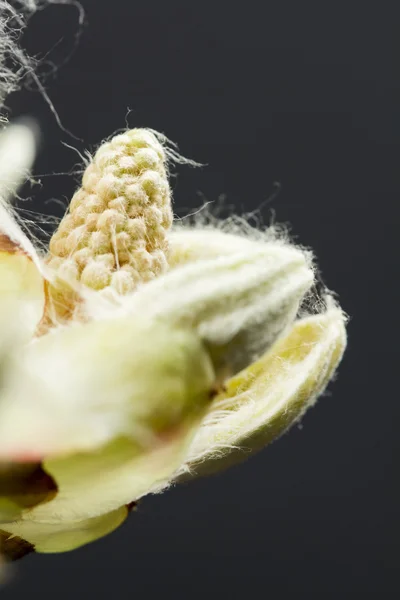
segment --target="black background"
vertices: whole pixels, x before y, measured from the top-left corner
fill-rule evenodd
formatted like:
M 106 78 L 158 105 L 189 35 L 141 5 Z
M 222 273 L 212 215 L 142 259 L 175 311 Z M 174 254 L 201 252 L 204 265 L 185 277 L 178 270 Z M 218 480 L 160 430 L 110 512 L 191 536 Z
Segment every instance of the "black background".
M 52 556 L 33 555 L 18 563 L 13 581 L 0 592 L 4 599 L 53 598 L 272 598 L 397 598 L 399 593 L 399 494 L 397 490 L 399 445 L 398 360 L 398 288 L 400 92 L 397 3 L 268 1 L 198 3 L 169 1 L 83 0 L 87 20 L 79 44 L 69 61 L 46 80 L 48 92 L 64 126 L 84 141 L 77 141 L 60 130 L 40 94 L 26 91 L 12 98 L 13 115 L 30 114 L 38 118 L 43 132 L 42 147 L 35 169 L 37 174 L 66 173 L 79 163 L 78 154 L 62 145 L 61 140 L 80 150 L 92 149 L 105 137 L 127 124 L 157 128 L 177 142 L 183 154 L 207 164 L 203 169 L 180 168 L 173 182 L 176 214 L 181 215 L 221 196 L 240 213 L 257 209 L 281 185 L 280 193 L 261 209 L 267 224 L 274 209 L 278 222 L 289 222 L 298 241 L 314 248 L 327 286 L 337 291 L 344 309 L 350 314 L 349 346 L 336 382 L 299 427 L 248 462 L 217 476 L 178 487 L 163 495 L 147 499 L 125 525 L 109 537 L 72 553 Z M 35 16 L 24 38 L 25 47 L 37 54 L 51 50 L 48 58 L 59 64 L 72 48 L 77 30 L 77 10 L 56 5 Z M 61 207 L 52 198 L 66 202 L 77 184 L 71 175 L 41 177 L 43 188 L 35 187 L 32 209 L 61 215 Z

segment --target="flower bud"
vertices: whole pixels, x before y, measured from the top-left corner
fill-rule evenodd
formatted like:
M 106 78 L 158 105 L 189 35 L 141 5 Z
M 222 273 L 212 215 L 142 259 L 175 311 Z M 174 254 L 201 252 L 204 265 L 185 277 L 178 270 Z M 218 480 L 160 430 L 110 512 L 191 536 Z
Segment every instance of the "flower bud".
M 134 291 L 140 283 L 148 281 L 166 270 L 167 232 L 172 222 L 171 197 L 166 168 L 167 157 L 162 144 L 149 129 L 132 129 L 116 136 L 100 146 L 84 174 L 81 188 L 74 194 L 67 212 L 51 239 L 48 263 L 53 280 L 48 292 L 47 323 L 67 320 L 72 316 L 79 301 L 79 284 L 105 294 L 124 294 Z
M 126 299 L 125 306 L 134 314 L 140 313 L 177 327 L 182 327 L 196 331 L 205 344 L 212 358 L 214 366 L 220 376 L 231 375 L 247 365 L 269 347 L 294 319 L 304 295 L 313 283 L 313 273 L 308 263 L 308 256 L 299 249 L 276 242 L 247 241 L 237 238 L 237 249 L 231 242 L 231 251 L 218 257 L 190 261 L 142 287 L 136 294 Z M 235 236 L 227 236 L 229 241 L 235 240 Z M 207 246 L 207 236 L 204 236 L 204 245 Z
M 2 529 L 35 544 L 42 531 L 40 523 L 56 523 L 54 543 L 43 541 L 43 551 L 56 551 L 58 532 L 62 540 L 72 540 L 79 545 L 88 541 L 87 536 L 100 537 L 103 525 L 108 527 L 107 515 L 149 492 L 161 482 L 167 481 L 180 465 L 195 431 L 211 401 L 216 378 L 209 357 L 196 333 L 141 318 L 123 317 L 60 329 L 37 340 L 17 355 L 11 365 L 0 404 L 0 456 L 2 460 L 25 462 L 43 460 L 43 468 L 55 483 L 58 491 L 54 498 L 24 512 L 17 523 L 2 523 Z M 102 515 L 107 519 L 93 529 L 90 522 L 87 529 L 85 521 Z M 83 537 L 73 538 L 74 522 Z M 115 513 L 117 522 L 121 520 L 121 513 Z
M 168 324 L 153 323 L 144 317 L 122 317 L 59 329 L 37 340 L 18 353 L 11 362 L 0 403 L 0 458 L 8 460 L 33 460 L 75 452 L 97 449 L 119 436 L 127 436 L 143 449 L 151 447 L 165 437 L 177 435 L 182 427 L 199 419 L 208 404 L 215 378 L 209 357 L 195 333 Z
M 346 345 L 345 320 L 342 312 L 328 298 L 328 307 L 325 313 L 305 318 L 296 322 L 289 333 L 281 339 L 258 361 L 226 382 L 226 389 L 216 397 L 209 413 L 199 429 L 191 446 L 185 464 L 180 470 L 178 477 L 182 479 L 193 476 L 204 475 L 224 469 L 247 458 L 253 453 L 276 439 L 301 418 L 307 409 L 314 404 L 319 395 L 323 392 L 341 360 Z

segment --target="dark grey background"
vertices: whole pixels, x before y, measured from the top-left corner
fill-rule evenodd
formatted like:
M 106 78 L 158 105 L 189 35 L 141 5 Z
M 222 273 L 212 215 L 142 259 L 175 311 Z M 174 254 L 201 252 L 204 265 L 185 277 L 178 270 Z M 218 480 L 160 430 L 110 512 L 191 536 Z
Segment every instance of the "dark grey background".
M 38 93 L 23 92 L 11 100 L 15 115 L 30 113 L 39 119 L 43 132 L 42 150 L 36 165 L 36 174 L 67 172 L 80 158 L 61 144 L 62 140 L 83 151 L 125 125 L 126 112 L 129 126 L 147 126 L 161 130 L 178 143 L 183 154 L 208 164 L 202 169 L 180 168 L 173 182 L 176 212 L 181 215 L 208 200 L 215 202 L 222 193 L 239 213 L 256 209 L 275 191 L 275 182 L 281 183 L 281 193 L 261 210 L 266 223 L 274 210 L 278 221 L 289 222 L 299 242 L 314 247 L 327 285 L 338 292 L 342 305 L 351 317 L 349 347 L 336 382 L 330 386 L 330 392 L 304 420 L 302 429 L 295 429 L 247 463 L 215 477 L 176 488 L 159 497 L 149 498 L 121 529 L 105 539 L 70 554 L 28 557 L 18 564 L 14 581 L 1 591 L 3 599 L 50 598 L 245 598 L 397 598 L 399 591 L 399 494 L 397 489 L 399 445 L 398 360 L 398 319 L 400 72 L 396 3 L 275 1 L 194 3 L 169 1 L 83 0 L 87 23 L 76 51 L 55 77 L 47 77 L 48 92 L 65 127 L 85 141 L 78 142 L 61 131 Z M 34 18 L 24 40 L 30 52 L 50 52 L 49 58 L 59 64 L 72 48 L 77 27 L 77 11 L 70 7 L 51 7 Z M 29 208 L 61 215 L 60 205 L 47 200 L 70 198 L 76 184 L 72 176 L 42 177 L 43 187 L 34 189 L 35 201 Z

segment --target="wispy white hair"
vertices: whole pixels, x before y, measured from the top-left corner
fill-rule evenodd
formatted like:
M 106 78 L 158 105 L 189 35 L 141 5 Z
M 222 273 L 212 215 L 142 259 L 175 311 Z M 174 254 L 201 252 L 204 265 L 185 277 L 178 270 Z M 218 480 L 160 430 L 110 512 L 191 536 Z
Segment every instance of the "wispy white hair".
M 19 89 L 25 77 L 29 75 L 33 78 L 37 86 L 48 103 L 52 107 L 45 91 L 35 74 L 35 60 L 27 55 L 20 46 L 20 37 L 32 15 L 50 4 L 72 4 L 78 6 L 83 19 L 83 12 L 76 0 L 0 0 L 0 121 L 7 121 L 4 112 L 4 103 L 6 98 L 10 93 Z

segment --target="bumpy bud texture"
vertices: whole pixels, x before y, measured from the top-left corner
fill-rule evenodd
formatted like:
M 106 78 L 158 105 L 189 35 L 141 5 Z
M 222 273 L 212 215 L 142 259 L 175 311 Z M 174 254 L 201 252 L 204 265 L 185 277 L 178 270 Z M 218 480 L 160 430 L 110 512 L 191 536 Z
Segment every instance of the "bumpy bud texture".
M 51 240 L 48 266 L 56 272 L 58 278 L 49 289 L 49 312 L 53 318 L 64 319 L 73 311 L 77 296 L 72 291 L 78 282 L 92 289 L 105 292 L 111 290 L 119 294 L 124 294 L 134 291 L 140 283 L 148 281 L 165 271 L 167 267 L 166 253 L 167 249 L 166 233 L 172 222 L 171 200 L 166 169 L 166 156 L 162 145 L 151 131 L 143 129 L 134 129 L 114 137 L 100 147 L 84 174 L 81 188 L 75 193 L 68 211 Z

